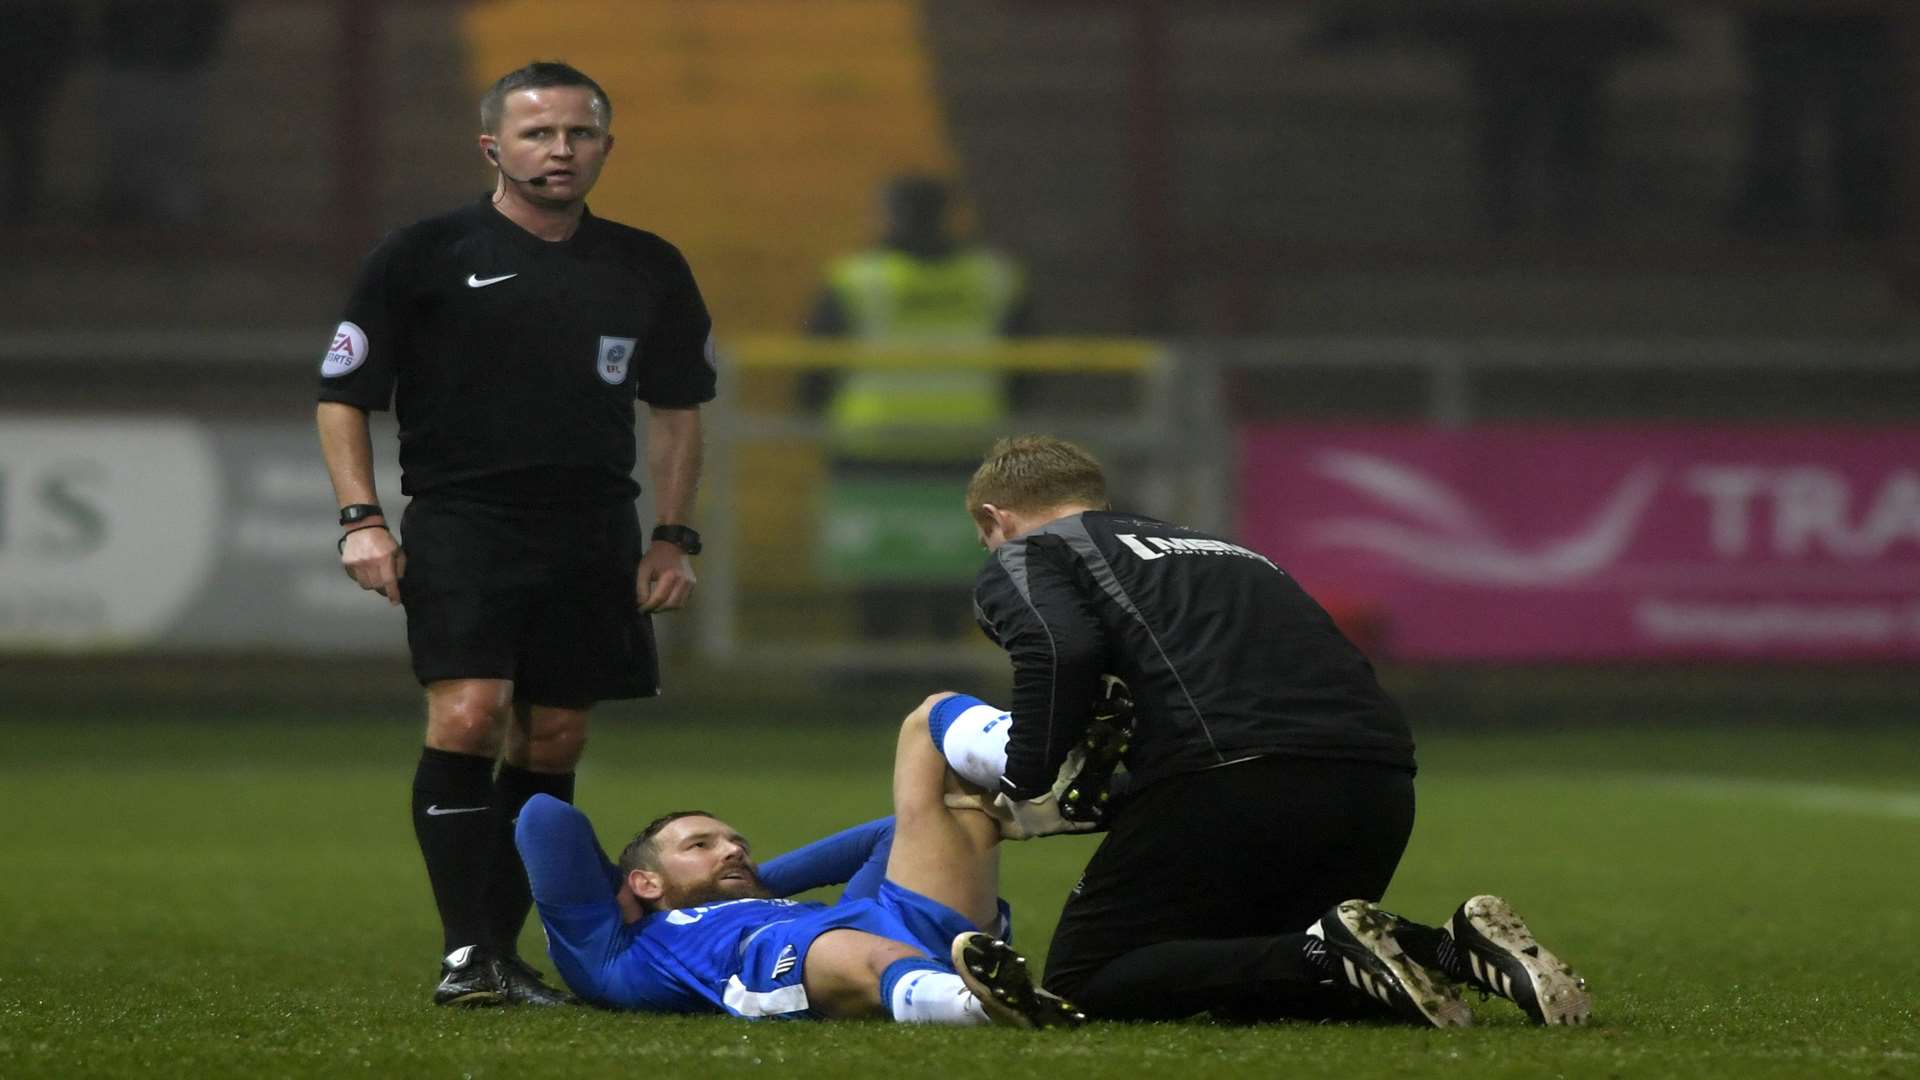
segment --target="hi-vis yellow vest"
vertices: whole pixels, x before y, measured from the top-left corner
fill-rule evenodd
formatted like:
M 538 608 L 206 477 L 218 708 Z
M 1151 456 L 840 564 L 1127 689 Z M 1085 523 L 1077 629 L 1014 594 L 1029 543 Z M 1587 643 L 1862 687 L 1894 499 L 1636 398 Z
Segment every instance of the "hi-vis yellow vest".
M 997 339 L 1023 288 L 1022 272 L 1012 261 L 985 249 L 962 249 L 943 259 L 927 260 L 884 248 L 851 256 L 832 264 L 829 280 L 847 319 L 852 340 L 891 346 L 929 345 L 926 369 L 855 370 L 847 373 L 828 409 L 829 434 L 834 449 L 844 456 L 910 460 L 977 456 L 1008 412 L 1002 376 L 992 369 L 942 367 L 940 352 L 970 345 L 989 345 Z

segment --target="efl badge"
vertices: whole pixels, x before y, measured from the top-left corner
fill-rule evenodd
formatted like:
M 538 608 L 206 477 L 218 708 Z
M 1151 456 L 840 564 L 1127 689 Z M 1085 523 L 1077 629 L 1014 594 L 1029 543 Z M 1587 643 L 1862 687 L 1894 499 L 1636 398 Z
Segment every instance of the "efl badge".
M 345 375 L 360 367 L 366 360 L 368 353 L 368 339 L 362 328 L 352 321 L 344 321 L 339 324 L 331 345 L 323 360 L 321 372 L 324 377 L 337 377 Z
M 625 382 L 637 339 L 620 337 L 602 336 L 599 340 L 599 346 L 595 369 L 600 378 L 609 385 L 619 385 Z

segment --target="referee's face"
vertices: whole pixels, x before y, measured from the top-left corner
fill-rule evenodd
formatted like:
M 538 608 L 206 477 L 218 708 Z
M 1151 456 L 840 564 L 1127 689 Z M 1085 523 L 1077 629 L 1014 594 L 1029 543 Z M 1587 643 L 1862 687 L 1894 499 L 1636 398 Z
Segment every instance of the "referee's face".
M 497 151 L 502 172 L 523 181 L 544 178 L 543 185 L 507 181 L 529 200 L 548 205 L 564 205 L 584 199 L 598 178 L 613 141 L 592 90 L 582 87 L 565 86 L 520 90 L 504 98 L 499 132 L 482 135 L 482 147 Z

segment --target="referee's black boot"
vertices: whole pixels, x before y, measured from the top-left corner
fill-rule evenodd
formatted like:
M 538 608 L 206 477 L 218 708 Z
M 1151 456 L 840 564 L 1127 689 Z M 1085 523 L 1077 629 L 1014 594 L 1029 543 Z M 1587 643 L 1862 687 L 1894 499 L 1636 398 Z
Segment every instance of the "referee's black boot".
M 492 961 L 499 987 L 506 1003 L 513 1005 L 546 1006 L 577 1004 L 579 1000 L 567 992 L 550 986 L 541 977 L 539 973 L 516 955 L 509 955 Z
M 464 946 L 443 957 L 440 981 L 433 992 L 433 1004 L 445 1006 L 479 1007 L 505 1004 L 507 1000 L 497 968 L 497 963 L 486 951 L 474 946 Z

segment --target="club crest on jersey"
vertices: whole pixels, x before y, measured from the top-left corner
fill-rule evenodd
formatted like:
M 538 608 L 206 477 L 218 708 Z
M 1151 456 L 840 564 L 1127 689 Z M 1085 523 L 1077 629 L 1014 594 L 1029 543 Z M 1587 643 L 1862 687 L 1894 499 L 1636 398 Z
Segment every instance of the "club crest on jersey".
M 621 385 L 626 379 L 637 339 L 621 337 L 600 336 L 595 369 L 600 378 L 609 385 Z
M 339 325 L 321 366 L 321 374 L 326 377 L 336 377 L 345 375 L 361 366 L 368 357 L 368 340 L 364 330 L 352 321 L 343 321 Z

